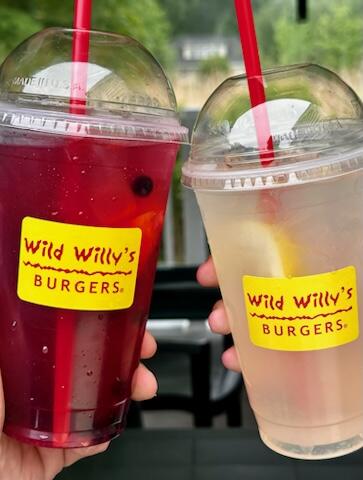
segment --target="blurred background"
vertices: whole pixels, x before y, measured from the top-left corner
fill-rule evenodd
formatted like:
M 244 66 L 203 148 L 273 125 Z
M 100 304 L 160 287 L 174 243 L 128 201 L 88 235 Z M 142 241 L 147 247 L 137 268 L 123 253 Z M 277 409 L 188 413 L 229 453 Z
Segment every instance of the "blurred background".
M 177 93 L 180 108 L 200 107 L 216 84 L 227 75 L 243 71 L 232 0 L 221 1 L 217 0 L 94 0 L 93 28 L 128 34 L 136 38 L 153 52 L 172 77 Z M 362 94 L 363 8 L 361 0 L 304 0 L 253 0 L 263 67 L 309 61 L 319 63 L 341 73 Z M 42 28 L 56 25 L 71 26 L 73 0 L 0 0 L 0 62 L 8 52 L 23 39 Z M 203 78 L 203 89 L 200 82 Z

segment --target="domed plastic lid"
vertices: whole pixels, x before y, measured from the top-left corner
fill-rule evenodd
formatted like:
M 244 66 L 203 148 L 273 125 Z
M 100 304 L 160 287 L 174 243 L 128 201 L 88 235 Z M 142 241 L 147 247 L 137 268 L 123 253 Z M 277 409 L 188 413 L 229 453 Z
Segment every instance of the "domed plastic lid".
M 194 128 L 190 158 L 183 168 L 183 184 L 198 189 L 237 190 L 273 187 L 331 177 L 353 169 L 362 168 L 363 162 L 363 107 L 359 98 L 350 87 L 332 72 L 316 65 L 308 64 L 275 69 L 264 72 L 263 79 L 267 103 L 251 108 L 246 76 L 239 76 L 228 79 L 212 94 L 201 112 Z M 267 114 L 269 121 L 269 135 L 273 142 L 273 150 L 261 150 L 261 142 L 257 135 L 255 121 Z
M 20 128 L 63 134 L 119 137 L 178 142 L 187 142 L 187 130 L 180 126 L 176 113 L 176 102 L 173 90 L 161 67 L 150 53 L 138 42 L 128 37 L 108 33 L 55 28 L 51 28 L 36 34 L 17 47 L 7 58 L 0 68 L 0 124 Z M 89 49 L 81 54 L 89 61 L 72 62 L 75 35 L 86 36 Z

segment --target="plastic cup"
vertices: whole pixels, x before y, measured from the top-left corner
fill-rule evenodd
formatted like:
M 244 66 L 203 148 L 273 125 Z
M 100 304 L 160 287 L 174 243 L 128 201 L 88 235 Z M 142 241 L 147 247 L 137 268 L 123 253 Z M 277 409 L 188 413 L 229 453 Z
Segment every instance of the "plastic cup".
M 79 114 L 70 113 L 70 97 L 74 106 L 78 88 L 72 77 L 72 30 L 48 29 L 30 38 L 11 53 L 0 69 L 0 154 L 2 170 L 0 185 L 1 238 L 0 259 L 2 273 L 0 283 L 0 362 L 6 402 L 5 432 L 16 439 L 47 447 L 81 447 L 103 442 L 118 435 L 124 427 L 133 374 L 139 362 L 141 344 L 148 312 L 162 228 L 172 171 L 179 145 L 187 140 L 187 132 L 177 120 L 174 93 L 159 64 L 140 44 L 130 38 L 106 33 L 91 32 L 86 95 L 80 85 Z
M 315 65 L 301 65 L 265 71 L 266 104 L 274 143 L 274 162 L 262 167 L 260 160 L 261 153 L 255 131 L 254 114 L 251 110 L 246 79 L 243 75 L 226 80 L 207 101 L 194 128 L 191 155 L 183 170 L 183 184 L 194 189 L 199 203 L 250 402 L 255 414 L 262 440 L 272 449 L 287 456 L 306 459 L 330 458 L 354 451 L 363 445 L 363 342 L 360 334 L 363 263 L 362 257 L 363 235 L 363 193 L 362 104 L 353 91 L 333 73 Z

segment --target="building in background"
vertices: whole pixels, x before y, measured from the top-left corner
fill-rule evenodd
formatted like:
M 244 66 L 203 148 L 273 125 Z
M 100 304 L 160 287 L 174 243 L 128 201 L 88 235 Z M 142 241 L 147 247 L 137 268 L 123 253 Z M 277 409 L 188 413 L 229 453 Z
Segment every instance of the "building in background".
M 241 58 L 241 49 L 238 37 L 226 37 L 211 35 L 199 36 L 185 35 L 177 38 L 175 44 L 175 48 L 177 52 L 177 68 L 180 73 L 195 73 L 199 71 L 200 64 L 207 59 L 218 57 L 225 58 L 230 66 L 232 73 L 240 73 L 244 70 Z
M 179 105 L 185 110 L 190 110 L 199 109 L 204 103 L 213 91 L 226 77 L 244 72 L 244 66 L 242 60 L 241 49 L 238 37 L 226 37 L 215 35 L 185 35 L 176 38 L 174 45 L 176 53 L 176 66 L 173 78 L 173 84 L 175 88 Z

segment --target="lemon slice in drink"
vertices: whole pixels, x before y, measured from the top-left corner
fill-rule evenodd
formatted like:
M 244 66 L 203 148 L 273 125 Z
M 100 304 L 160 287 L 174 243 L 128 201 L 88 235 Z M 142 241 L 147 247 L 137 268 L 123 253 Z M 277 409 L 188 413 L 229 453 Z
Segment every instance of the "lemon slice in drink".
M 286 277 L 292 275 L 296 270 L 298 257 L 296 246 L 282 230 L 272 225 L 267 224 L 261 222 L 249 221 L 242 224 L 239 229 L 239 245 L 241 249 L 243 257 L 243 266 L 245 272 L 251 272 L 252 275 L 262 277 Z

